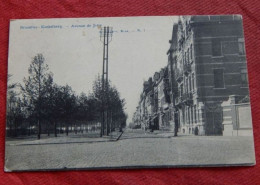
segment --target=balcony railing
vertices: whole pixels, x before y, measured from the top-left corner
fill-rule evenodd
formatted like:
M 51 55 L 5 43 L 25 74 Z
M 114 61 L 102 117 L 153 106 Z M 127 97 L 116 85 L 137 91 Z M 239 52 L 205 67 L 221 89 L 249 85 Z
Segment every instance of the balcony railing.
M 183 102 L 183 97 L 177 97 L 175 100 L 175 105 L 177 105 L 177 106 L 182 104 Z
M 178 68 L 175 72 L 175 79 L 179 82 L 181 82 L 183 79 L 183 75 L 182 70 L 181 72 Z
M 193 97 L 192 93 L 184 93 L 182 96 L 175 98 L 175 105 L 178 106 L 182 105 L 183 104 L 189 105 L 193 104 Z
M 184 74 L 187 75 L 191 72 L 191 64 L 189 63 L 185 63 L 184 66 Z
M 193 97 L 192 93 L 186 93 L 184 94 L 183 95 L 183 102 L 188 105 L 193 104 Z

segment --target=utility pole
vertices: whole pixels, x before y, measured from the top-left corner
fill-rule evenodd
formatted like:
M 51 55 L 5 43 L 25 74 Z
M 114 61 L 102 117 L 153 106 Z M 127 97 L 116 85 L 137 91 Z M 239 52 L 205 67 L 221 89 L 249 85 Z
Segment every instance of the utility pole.
M 103 57 L 102 76 L 102 100 L 101 111 L 102 109 L 101 118 L 102 116 L 101 127 L 100 136 L 101 138 L 104 134 L 105 136 L 105 127 L 106 129 L 106 135 L 109 135 L 109 128 L 108 130 L 109 124 L 109 111 L 108 113 L 109 107 L 109 91 L 108 70 L 108 46 L 109 44 L 112 40 L 112 32 L 113 34 L 112 27 L 105 26 L 107 27 L 105 27 L 101 28 L 100 35 L 100 40 L 103 44 Z

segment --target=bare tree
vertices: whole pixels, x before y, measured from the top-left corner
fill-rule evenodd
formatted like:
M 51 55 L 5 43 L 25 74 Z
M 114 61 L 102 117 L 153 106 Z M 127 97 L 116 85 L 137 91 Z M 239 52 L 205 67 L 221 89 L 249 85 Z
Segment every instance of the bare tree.
M 33 58 L 28 70 L 29 75 L 28 78 L 24 78 L 24 86 L 20 86 L 25 100 L 27 100 L 28 104 L 28 108 L 29 108 L 35 113 L 37 118 L 38 132 L 37 136 L 39 140 L 41 136 L 41 124 L 43 112 L 42 106 L 44 97 L 46 97 L 48 93 L 48 92 L 46 88 L 49 78 L 53 75 L 48 71 L 49 69 L 47 65 L 45 63 L 45 59 L 42 54 L 38 54 L 34 57 Z

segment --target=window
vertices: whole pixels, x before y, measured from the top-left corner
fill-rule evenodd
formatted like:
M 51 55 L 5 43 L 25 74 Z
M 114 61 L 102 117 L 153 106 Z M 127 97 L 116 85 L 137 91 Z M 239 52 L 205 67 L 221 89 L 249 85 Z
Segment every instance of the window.
M 188 23 L 186 19 L 186 22 L 185 27 L 186 25 L 185 29 L 186 33 L 186 38 L 188 35 Z
M 193 45 L 191 43 L 190 50 L 190 57 L 192 61 L 193 58 Z
M 165 103 L 165 97 L 162 97 L 161 100 L 161 106 L 162 108 Z
M 187 120 L 188 114 L 186 106 L 184 110 L 185 110 L 185 116 L 184 123 L 187 124 L 188 123 Z
M 241 55 L 245 55 L 245 49 L 244 40 L 245 39 L 241 38 L 239 39 L 238 40 L 238 46 L 239 54 Z
M 197 116 L 198 119 L 198 123 L 200 120 L 200 110 L 198 108 L 197 112 L 198 118 Z
M 189 57 L 190 52 L 188 48 L 187 55 L 187 62 L 190 63 L 190 55 Z
M 223 69 L 214 69 L 214 87 L 217 88 L 224 88 L 224 74 Z
M 238 43 L 233 41 L 234 42 L 223 42 L 222 44 L 222 48 L 223 54 L 237 54 L 238 52 Z
M 160 94 L 163 94 L 164 93 L 163 88 L 164 90 L 163 84 L 161 84 L 160 89 Z
M 187 64 L 187 53 L 185 51 L 185 64 Z
M 197 122 L 197 116 L 196 113 L 197 115 L 196 105 L 194 105 L 194 119 L 196 124 Z
M 185 109 L 185 124 L 188 124 L 188 111 L 186 106 Z
M 188 91 L 189 86 L 188 83 L 188 79 L 187 76 L 185 81 L 186 81 L 185 87 L 186 85 L 186 92 L 185 90 L 186 94 L 189 90 Z
M 191 111 L 191 123 L 193 123 L 193 107 L 192 106 L 190 107 Z
M 195 76 L 193 72 L 192 74 L 192 91 L 194 91 L 195 87 Z
M 248 85 L 248 81 L 247 70 L 245 69 L 241 69 L 241 84 L 243 87 L 247 87 Z
M 213 39 L 212 42 L 212 55 L 215 56 L 222 56 L 221 45 L 221 43 L 219 39 Z
M 188 124 L 190 124 L 190 107 L 187 108 L 188 114 Z
M 192 91 L 191 76 L 189 74 L 189 92 Z
M 182 120 L 179 121 L 181 121 L 180 124 L 182 122 L 183 125 L 185 122 L 185 109 L 182 109 Z M 181 116 L 180 117 L 181 119 Z
M 183 94 L 183 84 L 181 84 L 180 87 L 180 96 L 184 95 Z
M 170 112 L 169 110 L 168 115 L 168 119 L 171 120 L 172 120 L 171 110 Z
M 196 56 L 211 55 L 212 55 L 212 44 L 209 42 L 205 42 L 203 43 L 197 44 L 196 47 L 193 48 L 196 50 Z

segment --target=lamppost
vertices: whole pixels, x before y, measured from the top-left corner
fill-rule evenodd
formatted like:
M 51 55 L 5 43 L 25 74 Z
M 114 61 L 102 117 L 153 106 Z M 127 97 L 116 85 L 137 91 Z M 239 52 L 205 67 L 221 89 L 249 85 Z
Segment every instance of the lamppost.
M 109 122 L 108 124 L 109 116 L 108 112 L 109 102 L 109 96 L 108 92 L 109 88 L 108 79 L 108 46 L 109 44 L 112 40 L 112 34 L 113 32 L 112 27 L 107 26 L 100 29 L 100 40 L 103 44 L 103 57 L 102 76 L 102 96 L 101 100 L 102 102 L 101 104 L 102 116 L 100 136 L 102 137 L 105 133 L 105 125 L 106 127 L 106 135 L 110 134 L 109 133 L 109 128 L 108 130 Z

